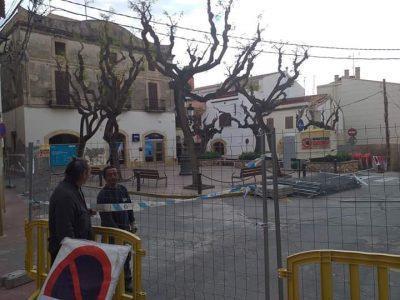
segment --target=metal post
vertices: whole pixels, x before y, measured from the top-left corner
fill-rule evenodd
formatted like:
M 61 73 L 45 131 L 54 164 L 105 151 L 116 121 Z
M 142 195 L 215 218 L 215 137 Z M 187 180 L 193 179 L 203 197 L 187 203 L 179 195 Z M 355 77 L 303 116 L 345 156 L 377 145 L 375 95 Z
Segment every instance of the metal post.
M 272 130 L 271 143 L 272 162 L 273 172 L 273 194 L 275 219 L 276 239 L 277 263 L 277 267 L 278 269 L 282 268 L 282 255 L 281 238 L 281 234 L 280 227 L 281 229 L 280 220 L 279 197 L 278 186 L 278 171 L 277 167 L 278 165 L 278 161 L 276 161 L 277 156 L 276 155 L 276 138 L 275 129 Z M 278 284 L 279 300 L 283 300 L 283 279 L 278 277 Z M 300 170 L 300 164 L 299 167 Z
M 201 173 L 197 173 L 197 187 L 198 195 L 201 195 L 202 193 L 202 177 Z
M 1 139 L 0 144 L 0 235 L 1 237 L 4 233 L 3 222 L 3 212 L 5 212 L 5 203 L 4 184 L 4 159 L 3 155 L 4 155 L 3 151 L 4 147 L 4 141 L 5 140 Z M 0 66 L 0 121 L 2 121 L 2 116 L 3 110 L 2 112 L 2 107 L 1 78 L 1 63 Z
M 263 212 L 263 231 L 264 237 L 263 235 L 264 241 L 264 261 L 265 283 L 265 299 L 268 300 L 270 299 L 270 278 L 269 274 L 270 266 L 269 256 L 268 221 L 268 211 L 267 188 L 267 176 L 266 171 L 267 173 L 266 161 L 265 156 L 262 162 L 262 178 Z M 263 156 L 266 152 L 265 141 L 265 134 L 264 132 L 260 134 L 261 140 L 261 152 Z
M 34 143 L 30 142 L 28 148 L 28 182 L 29 186 L 28 209 L 28 220 L 31 221 L 32 219 L 32 214 L 33 190 L 33 166 L 34 162 L 33 149 L 33 144 Z
M 0 143 L 0 236 L 3 236 L 4 232 L 3 223 L 3 212 L 5 212 L 5 203 L 4 184 L 4 176 L 3 174 L 4 170 L 3 151 L 3 140 L 1 140 Z M 0 71 L 1 73 L 1 69 Z M 1 89 L 1 85 L 0 87 Z M 1 102 L 1 98 L 0 100 Z
M 139 171 L 136 175 L 137 183 L 137 191 L 139 192 L 141 189 L 141 181 L 140 183 L 141 179 L 140 173 Z

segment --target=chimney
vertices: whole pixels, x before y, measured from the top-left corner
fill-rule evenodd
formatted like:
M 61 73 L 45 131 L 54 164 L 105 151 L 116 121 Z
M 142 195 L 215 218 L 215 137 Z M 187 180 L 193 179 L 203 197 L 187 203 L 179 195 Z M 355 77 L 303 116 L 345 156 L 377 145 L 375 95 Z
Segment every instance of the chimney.
M 344 78 L 347 79 L 351 76 L 350 75 L 349 69 L 345 69 L 344 72 Z
M 360 67 L 356 67 L 355 70 L 355 79 L 359 79 L 357 80 L 361 79 L 360 76 Z
M 338 82 L 339 80 L 339 75 L 335 75 L 334 78 L 334 82 Z

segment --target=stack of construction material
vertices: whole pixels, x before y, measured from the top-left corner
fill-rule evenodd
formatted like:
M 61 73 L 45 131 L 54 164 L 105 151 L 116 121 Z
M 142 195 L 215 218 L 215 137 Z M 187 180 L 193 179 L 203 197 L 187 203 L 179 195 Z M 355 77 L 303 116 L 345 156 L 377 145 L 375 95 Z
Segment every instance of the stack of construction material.
M 279 183 L 278 188 L 278 197 L 279 199 L 284 198 L 293 194 L 293 192 L 294 192 L 292 187 L 287 185 L 280 185 Z M 273 187 L 272 182 L 268 182 L 267 189 L 267 197 L 269 198 L 273 198 Z M 263 196 L 262 187 L 261 185 L 257 185 L 257 187 L 254 192 L 254 195 L 257 196 L 261 197 Z

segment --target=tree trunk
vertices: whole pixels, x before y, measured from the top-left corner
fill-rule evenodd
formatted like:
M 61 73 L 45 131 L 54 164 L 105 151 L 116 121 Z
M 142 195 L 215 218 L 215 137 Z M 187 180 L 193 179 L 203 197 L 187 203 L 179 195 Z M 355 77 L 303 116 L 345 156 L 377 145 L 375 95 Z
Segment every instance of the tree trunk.
M 108 143 L 110 154 L 109 152 L 109 157 L 108 164 L 113 166 L 118 169 L 119 177 L 121 177 L 121 175 L 120 166 L 118 154 L 117 138 L 119 131 L 119 127 L 116 118 L 109 118 L 107 121 L 105 128 L 104 135 L 103 139 Z
M 185 98 L 183 94 L 179 91 L 179 87 L 174 88 L 174 99 L 177 115 L 182 130 L 184 135 L 184 140 L 186 147 L 187 151 L 191 158 L 192 180 L 193 185 L 198 185 L 198 175 L 200 172 L 199 162 L 198 157 L 195 150 L 195 145 L 192 133 L 188 123 L 186 112 L 185 104 Z
M 272 139 L 273 137 L 271 131 L 267 131 L 267 138 L 268 146 L 270 150 L 271 153 L 272 163 L 275 164 L 275 165 L 277 172 L 278 177 L 282 176 L 281 170 L 279 164 L 278 156 L 277 153 L 276 148 L 272 147 L 273 143 L 272 144 Z
M 257 134 L 255 134 L 255 140 L 256 142 L 254 151 L 255 153 L 259 153 L 263 152 L 261 150 L 261 136 L 260 136 Z
M 84 152 L 86 145 L 87 142 L 85 138 L 80 138 L 79 141 L 78 149 L 77 151 L 77 155 L 79 158 L 83 158 L 84 156 Z

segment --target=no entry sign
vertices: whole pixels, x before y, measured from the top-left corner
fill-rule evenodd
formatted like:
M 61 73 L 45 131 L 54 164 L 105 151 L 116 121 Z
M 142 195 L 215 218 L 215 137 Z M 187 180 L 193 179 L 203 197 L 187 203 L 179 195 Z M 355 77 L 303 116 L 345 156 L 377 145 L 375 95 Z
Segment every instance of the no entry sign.
M 355 128 L 352 128 L 348 129 L 348 135 L 352 137 L 355 137 L 357 134 L 357 130 Z
M 124 263 L 130 251 L 130 247 L 126 246 L 103 244 L 89 241 L 66 238 L 62 242 L 62 246 L 57 256 L 42 288 L 39 299 L 73 299 L 77 300 L 94 299 L 98 299 L 111 300 L 114 294 L 115 288 Z

